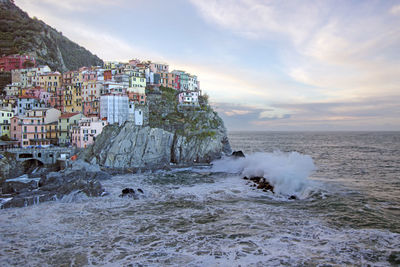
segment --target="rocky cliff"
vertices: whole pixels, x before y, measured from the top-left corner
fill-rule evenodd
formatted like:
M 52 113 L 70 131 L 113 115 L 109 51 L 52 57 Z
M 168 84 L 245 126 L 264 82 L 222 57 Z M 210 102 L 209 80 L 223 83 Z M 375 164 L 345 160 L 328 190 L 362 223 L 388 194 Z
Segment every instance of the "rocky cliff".
M 49 66 L 53 70 L 57 70 L 63 72 L 69 70 L 74 70 L 80 67 L 85 66 L 99 65 L 103 64 L 102 60 L 84 48 L 71 41 L 59 32 L 42 21 L 35 18 L 31 18 L 23 11 L 19 8 L 10 0 L 0 0 L 0 55 L 17 54 L 28 54 L 35 57 L 38 64 L 44 64 Z
M 205 101 L 200 107 L 179 108 L 174 95 L 176 91 L 164 87 L 160 94 L 149 94 L 149 126 L 137 126 L 131 122 L 127 122 L 120 127 L 116 125 L 107 126 L 96 140 L 95 144 L 87 149 L 81 154 L 81 158 L 92 163 L 96 163 L 102 166 L 120 169 L 155 169 L 170 165 L 170 163 L 179 164 L 207 163 L 226 154 L 231 154 L 231 149 L 227 136 L 227 132 L 222 120 Z

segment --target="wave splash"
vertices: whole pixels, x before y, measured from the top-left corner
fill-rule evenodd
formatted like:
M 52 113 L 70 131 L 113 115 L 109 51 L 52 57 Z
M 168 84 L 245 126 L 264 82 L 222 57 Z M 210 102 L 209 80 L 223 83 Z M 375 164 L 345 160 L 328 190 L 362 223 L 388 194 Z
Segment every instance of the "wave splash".
M 222 172 L 239 174 L 243 176 L 252 177 L 256 176 L 261 177 L 265 177 L 274 188 L 275 193 L 282 195 L 295 195 L 301 198 L 306 193 L 308 184 L 308 178 L 310 175 L 316 168 L 310 155 L 305 155 L 295 152 L 286 153 L 279 151 L 274 151 L 273 153 L 259 152 L 248 155 L 244 158 L 230 157 L 226 157 L 212 162 L 213 165 L 211 170 L 214 172 Z

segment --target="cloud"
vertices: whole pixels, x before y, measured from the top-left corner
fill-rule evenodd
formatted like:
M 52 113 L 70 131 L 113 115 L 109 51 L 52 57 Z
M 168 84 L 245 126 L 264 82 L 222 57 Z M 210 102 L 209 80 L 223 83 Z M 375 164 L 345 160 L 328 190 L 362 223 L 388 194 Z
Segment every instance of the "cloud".
M 297 43 L 304 41 L 307 37 L 309 33 L 318 23 L 317 14 L 322 13 L 320 5 L 314 4 L 304 5 L 303 2 L 299 3 L 295 1 L 286 2 L 282 1 L 246 0 L 191 0 L 191 3 L 195 6 L 206 21 L 217 25 L 223 28 L 228 29 L 237 34 L 252 39 L 273 39 L 270 33 L 288 36 Z
M 63 1 L 45 0 L 35 1 L 37 0 L 16 0 L 16 2 L 19 6 L 44 5 L 51 9 L 56 9 L 65 11 L 80 12 L 93 11 L 102 7 L 106 7 L 106 8 L 119 6 L 123 6 L 125 0 L 115 0 L 111 1 L 107 0 L 87 0 L 83 1 L 79 0 L 67 0 Z
M 395 5 L 390 9 L 390 13 L 394 15 L 400 15 L 400 5 Z

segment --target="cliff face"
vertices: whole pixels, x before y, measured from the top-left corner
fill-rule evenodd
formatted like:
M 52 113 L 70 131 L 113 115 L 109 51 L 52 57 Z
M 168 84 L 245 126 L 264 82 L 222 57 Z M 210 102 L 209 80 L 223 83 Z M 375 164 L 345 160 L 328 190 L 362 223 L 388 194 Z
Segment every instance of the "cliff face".
M 100 65 L 104 62 L 95 55 L 91 54 L 89 51 L 66 38 L 59 32 L 38 19 L 32 19 L 24 12 L 9 0 L 0 0 L 0 56 L 4 54 L 28 54 L 36 58 L 38 64 L 44 64 L 49 66 L 53 70 L 57 70 L 63 72 L 69 70 L 74 70 L 84 66 Z
M 177 111 L 177 102 L 173 97 L 174 91 L 165 88 L 161 95 L 153 96 L 149 93 L 149 99 L 150 126 L 135 126 L 132 122 L 127 122 L 120 127 L 116 125 L 106 126 L 96 140 L 95 144 L 84 151 L 81 157 L 90 162 L 99 164 L 102 166 L 120 169 L 132 168 L 143 169 L 156 169 L 173 163 L 180 164 L 207 163 L 220 157 L 224 154 L 231 154 L 231 148 L 227 136 L 227 132 L 222 120 L 205 102 L 199 107 Z

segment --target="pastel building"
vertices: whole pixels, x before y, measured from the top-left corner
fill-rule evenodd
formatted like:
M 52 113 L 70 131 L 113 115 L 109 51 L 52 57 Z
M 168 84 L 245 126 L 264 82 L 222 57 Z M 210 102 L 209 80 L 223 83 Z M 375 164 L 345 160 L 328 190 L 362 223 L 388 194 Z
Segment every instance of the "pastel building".
M 23 121 L 22 117 L 15 116 L 11 118 L 10 129 L 10 138 L 16 141 L 19 141 L 19 145 L 21 146 L 22 138 L 22 127 Z
M 17 114 L 20 115 L 25 115 L 26 111 L 36 108 L 44 107 L 44 104 L 41 104 L 39 98 L 34 97 L 30 96 L 20 96 L 17 101 Z
M 178 79 L 176 79 L 176 83 L 180 84 L 179 85 L 179 91 L 193 91 L 200 90 L 200 83 L 198 80 L 196 75 L 190 75 L 190 74 L 183 71 L 178 70 L 174 70 L 172 73 L 178 76 Z
M 106 120 L 110 124 L 118 123 L 120 125 L 128 120 L 129 114 L 129 100 L 128 96 L 124 95 L 108 94 L 110 95 L 105 95 L 101 96 L 100 101 L 100 118 Z
M 82 101 L 92 101 L 97 99 L 100 97 L 100 93 L 103 89 L 103 84 L 99 82 L 95 81 L 84 81 L 82 87 L 82 92 L 81 97 L 82 95 Z
M 21 146 L 23 147 L 32 146 L 36 146 L 49 145 L 50 141 L 47 137 L 47 129 L 46 125 L 52 122 L 57 121 L 61 114 L 59 110 L 52 108 L 40 108 L 27 111 L 26 117 L 22 117 L 22 123 L 21 128 L 22 133 Z
M 39 85 L 44 88 L 48 92 L 56 92 L 57 88 L 60 88 L 62 85 L 62 75 L 58 72 L 54 72 L 50 73 L 42 74 L 39 76 Z
M 86 102 L 82 102 L 82 113 L 86 116 L 99 116 L 99 102 L 101 102 L 97 99 L 95 100 Z
M 145 88 L 141 87 L 131 87 L 127 89 L 127 94 L 129 98 L 129 100 L 136 104 L 140 104 L 142 105 L 146 104 L 146 97 Z
M 14 116 L 12 111 L 0 109 L 0 136 L 6 135 L 6 136 L 10 137 L 11 120 L 13 116 Z
M 169 66 L 168 64 L 160 63 L 150 63 L 150 65 L 149 66 L 151 71 L 155 73 L 168 73 L 169 71 Z
M 50 101 L 54 94 L 46 91 L 41 91 L 43 92 L 40 92 L 39 98 L 40 102 L 44 103 L 47 107 L 48 106 L 50 105 Z
M 62 113 L 58 120 L 58 141 L 59 145 L 70 145 L 71 143 L 71 133 L 72 127 L 78 125 L 79 120 L 84 116 L 80 113 Z
M 187 91 L 183 92 L 180 92 L 178 96 L 179 104 L 185 106 L 198 106 L 199 104 L 198 99 L 200 92 L 198 91 Z
M 16 82 L 16 83 L 9 84 L 3 88 L 6 94 L 6 96 L 18 96 L 20 91 L 21 85 L 22 87 L 21 83 Z
M 138 71 L 134 71 L 132 78 L 131 76 L 129 82 L 129 87 L 132 88 L 145 88 L 146 86 L 146 81 L 145 74 Z
M 49 102 L 50 106 L 59 110 L 62 112 L 64 112 L 64 94 L 65 92 L 63 88 L 55 88 L 57 89 L 53 92 L 50 92 L 53 94 L 50 96 L 50 100 Z
M 78 123 L 78 125 L 72 127 L 72 133 L 71 131 L 72 139 L 72 145 L 81 148 L 85 148 L 90 145 L 93 144 L 96 138 L 102 131 L 105 126 L 109 124 L 104 120 L 100 120 L 96 117 L 90 117 L 88 118 L 82 118 Z

